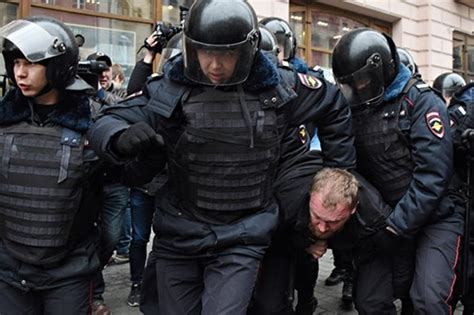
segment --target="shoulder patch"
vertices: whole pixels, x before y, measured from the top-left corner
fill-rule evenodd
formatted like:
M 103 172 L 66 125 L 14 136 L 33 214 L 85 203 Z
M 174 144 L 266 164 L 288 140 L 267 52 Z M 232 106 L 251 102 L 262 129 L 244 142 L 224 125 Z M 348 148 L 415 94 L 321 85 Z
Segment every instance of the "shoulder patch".
M 438 112 L 430 112 L 425 115 L 427 125 L 432 134 L 441 139 L 444 137 L 444 133 L 445 133 L 443 124 L 441 120 L 440 116 Z
M 298 132 L 300 140 L 302 144 L 306 144 L 306 143 L 308 140 L 308 135 L 307 130 L 304 124 L 299 126 L 299 130 Z
M 322 82 L 317 78 L 311 75 L 300 73 L 298 73 L 298 77 L 301 83 L 305 86 L 311 89 L 318 89 L 322 86 Z

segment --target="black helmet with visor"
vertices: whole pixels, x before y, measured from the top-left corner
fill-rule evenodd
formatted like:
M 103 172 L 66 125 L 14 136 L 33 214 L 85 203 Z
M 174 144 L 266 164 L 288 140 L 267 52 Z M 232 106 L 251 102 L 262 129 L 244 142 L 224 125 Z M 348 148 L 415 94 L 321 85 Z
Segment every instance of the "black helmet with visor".
M 295 36 L 293 31 L 288 23 L 284 20 L 280 18 L 274 17 L 269 17 L 261 20 L 260 23 L 266 27 L 274 34 L 283 53 L 283 60 L 289 61 L 295 56 L 296 42 Z
M 386 35 L 367 28 L 356 29 L 346 34 L 339 40 L 334 49 L 332 65 L 334 74 L 337 82 L 342 92 L 349 104 L 353 105 L 366 104 L 378 104 L 382 102 L 385 89 L 392 83 L 399 71 L 399 59 L 395 44 L 391 38 Z
M 197 83 L 216 86 L 224 86 L 240 84 L 246 80 L 249 75 L 258 47 L 260 37 L 256 15 L 254 10 L 246 1 L 234 0 L 202 0 L 193 2 L 184 26 L 183 37 L 184 73 L 187 78 Z M 212 81 L 201 67 L 199 54 L 204 54 L 220 62 L 234 62 L 232 75 L 224 78 L 218 83 Z

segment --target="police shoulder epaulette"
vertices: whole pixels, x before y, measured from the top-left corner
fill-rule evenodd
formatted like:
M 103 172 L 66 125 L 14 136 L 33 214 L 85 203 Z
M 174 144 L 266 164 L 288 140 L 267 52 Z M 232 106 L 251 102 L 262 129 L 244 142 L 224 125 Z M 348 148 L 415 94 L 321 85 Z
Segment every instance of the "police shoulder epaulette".
M 141 91 L 138 91 L 129 95 L 117 102 L 117 104 L 120 104 L 130 100 L 137 97 L 141 96 L 143 94 L 143 90 L 139 90 Z
M 424 92 L 432 90 L 431 89 L 431 87 L 427 84 L 423 82 L 423 83 L 416 84 L 415 86 L 420 92 Z
M 294 69 L 293 65 L 292 65 L 287 61 L 282 61 L 278 66 L 282 68 L 292 70 Z
M 147 79 L 147 83 L 150 82 L 161 79 L 163 76 L 163 74 L 157 73 L 152 73 Z

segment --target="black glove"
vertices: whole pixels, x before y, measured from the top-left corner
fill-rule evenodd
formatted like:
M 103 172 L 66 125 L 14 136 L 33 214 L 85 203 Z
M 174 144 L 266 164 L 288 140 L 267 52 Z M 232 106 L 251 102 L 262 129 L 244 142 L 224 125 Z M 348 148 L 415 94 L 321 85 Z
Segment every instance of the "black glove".
M 129 156 L 134 156 L 149 149 L 153 146 L 157 146 L 161 147 L 164 146 L 163 138 L 158 134 L 156 133 L 154 129 L 144 122 L 140 122 L 130 126 L 130 127 L 119 135 L 116 140 L 114 147 L 120 155 Z
M 464 130 L 461 136 L 461 143 L 468 148 L 473 148 L 474 140 L 474 129 L 469 129 L 471 128 Z
M 399 248 L 401 240 L 400 237 L 386 228 L 382 228 L 375 233 L 372 237 L 376 251 L 388 255 L 392 255 Z

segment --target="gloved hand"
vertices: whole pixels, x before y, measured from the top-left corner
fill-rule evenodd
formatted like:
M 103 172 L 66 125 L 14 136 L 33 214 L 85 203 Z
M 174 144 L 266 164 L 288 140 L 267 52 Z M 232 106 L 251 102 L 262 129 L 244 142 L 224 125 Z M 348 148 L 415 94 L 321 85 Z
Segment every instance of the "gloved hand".
M 114 146 L 118 153 L 125 156 L 133 156 L 145 151 L 153 146 L 157 146 L 161 147 L 164 146 L 163 138 L 158 134 L 156 133 L 154 129 L 144 122 L 140 122 L 130 126 L 130 127 L 119 135 L 115 141 Z
M 468 148 L 469 148 L 472 150 L 474 147 L 474 129 L 467 129 L 465 130 L 464 130 L 461 136 L 461 143 Z
M 388 255 L 392 255 L 398 248 L 400 244 L 401 240 L 399 236 L 385 227 L 377 231 L 372 237 L 375 246 L 375 250 L 380 253 Z

